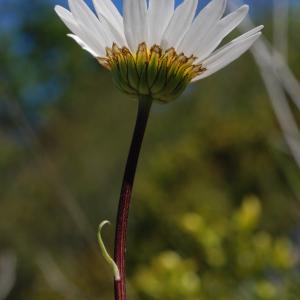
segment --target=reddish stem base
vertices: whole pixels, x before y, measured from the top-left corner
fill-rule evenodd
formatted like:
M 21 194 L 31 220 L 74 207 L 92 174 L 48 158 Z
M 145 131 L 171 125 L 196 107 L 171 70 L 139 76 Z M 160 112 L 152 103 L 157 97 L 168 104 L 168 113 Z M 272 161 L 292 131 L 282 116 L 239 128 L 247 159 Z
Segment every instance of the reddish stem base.
M 120 272 L 120 280 L 115 282 L 115 300 L 126 300 L 126 267 L 125 263 L 126 255 L 126 242 L 127 236 L 128 218 L 131 199 L 132 192 L 136 170 L 143 139 L 149 116 L 152 104 L 152 98 L 143 96 L 139 100 L 137 118 L 127 162 L 122 185 L 117 217 L 115 239 L 115 247 L 114 258 Z

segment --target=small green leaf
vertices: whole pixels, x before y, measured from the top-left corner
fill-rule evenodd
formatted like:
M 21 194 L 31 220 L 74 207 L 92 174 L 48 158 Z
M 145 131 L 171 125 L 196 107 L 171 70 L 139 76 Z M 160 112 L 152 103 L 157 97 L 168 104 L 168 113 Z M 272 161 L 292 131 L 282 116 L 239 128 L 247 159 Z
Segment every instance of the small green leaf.
M 113 269 L 114 277 L 116 281 L 120 281 L 120 273 L 117 265 L 110 255 L 109 254 L 104 244 L 101 233 L 102 229 L 105 225 L 110 224 L 110 222 L 108 221 L 104 221 L 99 225 L 98 236 L 98 241 L 102 254 L 104 258 L 111 267 Z

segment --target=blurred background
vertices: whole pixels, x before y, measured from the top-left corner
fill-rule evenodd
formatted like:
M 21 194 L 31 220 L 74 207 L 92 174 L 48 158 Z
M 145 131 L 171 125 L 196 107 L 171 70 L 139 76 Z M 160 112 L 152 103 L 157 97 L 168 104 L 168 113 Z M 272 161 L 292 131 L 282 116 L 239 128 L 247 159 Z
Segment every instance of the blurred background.
M 300 134 L 298 129 L 300 118 L 300 34 L 300 4 L 298 0 L 249 0 L 251 15 L 238 30 L 242 32 L 255 24 L 265 24 L 264 37 L 242 58 L 214 76 L 190 86 L 181 98 L 167 106 L 156 104 L 152 112 L 139 164 L 130 218 L 128 249 L 128 298 L 132 300 L 296 300 L 300 298 Z M 112 273 L 102 258 L 97 245 L 96 235 L 98 224 L 106 218 L 114 223 L 121 181 L 138 103 L 115 90 L 109 73 L 99 66 L 95 60 L 66 36 L 68 31 L 52 10 L 55 4 L 67 5 L 67 1 L 51 0 L 0 0 L 0 273 L 0 300 L 66 300 L 113 299 Z M 104 237 L 112 253 L 114 226 L 105 229 Z M 229 8 L 242 4 L 237 0 Z M 199 7 L 208 2 L 203 0 Z

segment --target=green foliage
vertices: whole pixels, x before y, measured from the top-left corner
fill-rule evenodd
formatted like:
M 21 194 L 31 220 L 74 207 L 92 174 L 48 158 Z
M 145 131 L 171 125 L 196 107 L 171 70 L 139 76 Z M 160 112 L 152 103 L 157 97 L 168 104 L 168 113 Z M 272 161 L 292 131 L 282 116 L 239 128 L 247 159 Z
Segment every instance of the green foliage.
M 158 257 L 154 258 L 150 266 L 145 266 L 138 271 L 133 279 L 137 288 L 146 299 L 172 299 L 177 300 L 184 298 L 193 300 L 194 299 L 198 299 L 201 285 L 201 282 L 199 277 L 195 271 L 195 263 L 191 260 L 183 260 L 176 252 L 162 252 Z
M 252 196 L 244 199 L 241 206 L 229 215 L 221 215 L 215 220 L 207 221 L 203 215 L 194 212 L 184 214 L 178 225 L 185 231 L 192 236 L 199 248 L 194 253 L 194 261 L 183 260 L 176 254 L 172 252 L 164 252 L 153 259 L 152 263 L 139 269 L 135 276 L 136 287 L 146 299 L 240 299 L 245 293 L 249 299 L 289 299 L 291 292 L 290 287 L 292 280 L 289 273 L 293 272 L 297 264 L 297 258 L 291 240 L 285 237 L 274 237 L 269 233 L 260 229 L 259 225 L 262 215 L 260 200 Z M 273 276 L 277 276 L 276 281 Z

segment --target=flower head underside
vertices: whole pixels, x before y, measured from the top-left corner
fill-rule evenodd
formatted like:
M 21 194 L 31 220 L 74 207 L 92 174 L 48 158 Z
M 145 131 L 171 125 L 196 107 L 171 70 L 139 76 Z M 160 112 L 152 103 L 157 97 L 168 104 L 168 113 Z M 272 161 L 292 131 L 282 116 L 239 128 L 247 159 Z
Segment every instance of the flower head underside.
M 83 0 L 69 0 L 70 11 L 60 6 L 56 6 L 55 10 L 63 21 L 72 32 L 69 36 L 73 38 L 81 47 L 96 57 L 100 64 L 111 71 L 115 84 L 124 92 L 131 95 L 149 95 L 154 99 L 164 102 L 168 102 L 179 96 L 185 89 L 190 82 L 199 80 L 209 76 L 226 66 L 246 52 L 260 35 L 263 26 L 259 26 L 240 36 L 224 46 L 217 49 L 223 39 L 241 23 L 247 14 L 249 9 L 247 5 L 242 6 L 227 16 L 223 17 L 227 2 L 226 0 L 213 0 L 196 15 L 198 0 L 185 0 L 176 9 L 174 0 L 149 0 L 149 7 L 146 0 L 123 0 L 124 11 L 122 16 L 111 0 L 93 0 L 97 15 L 97 17 Z

